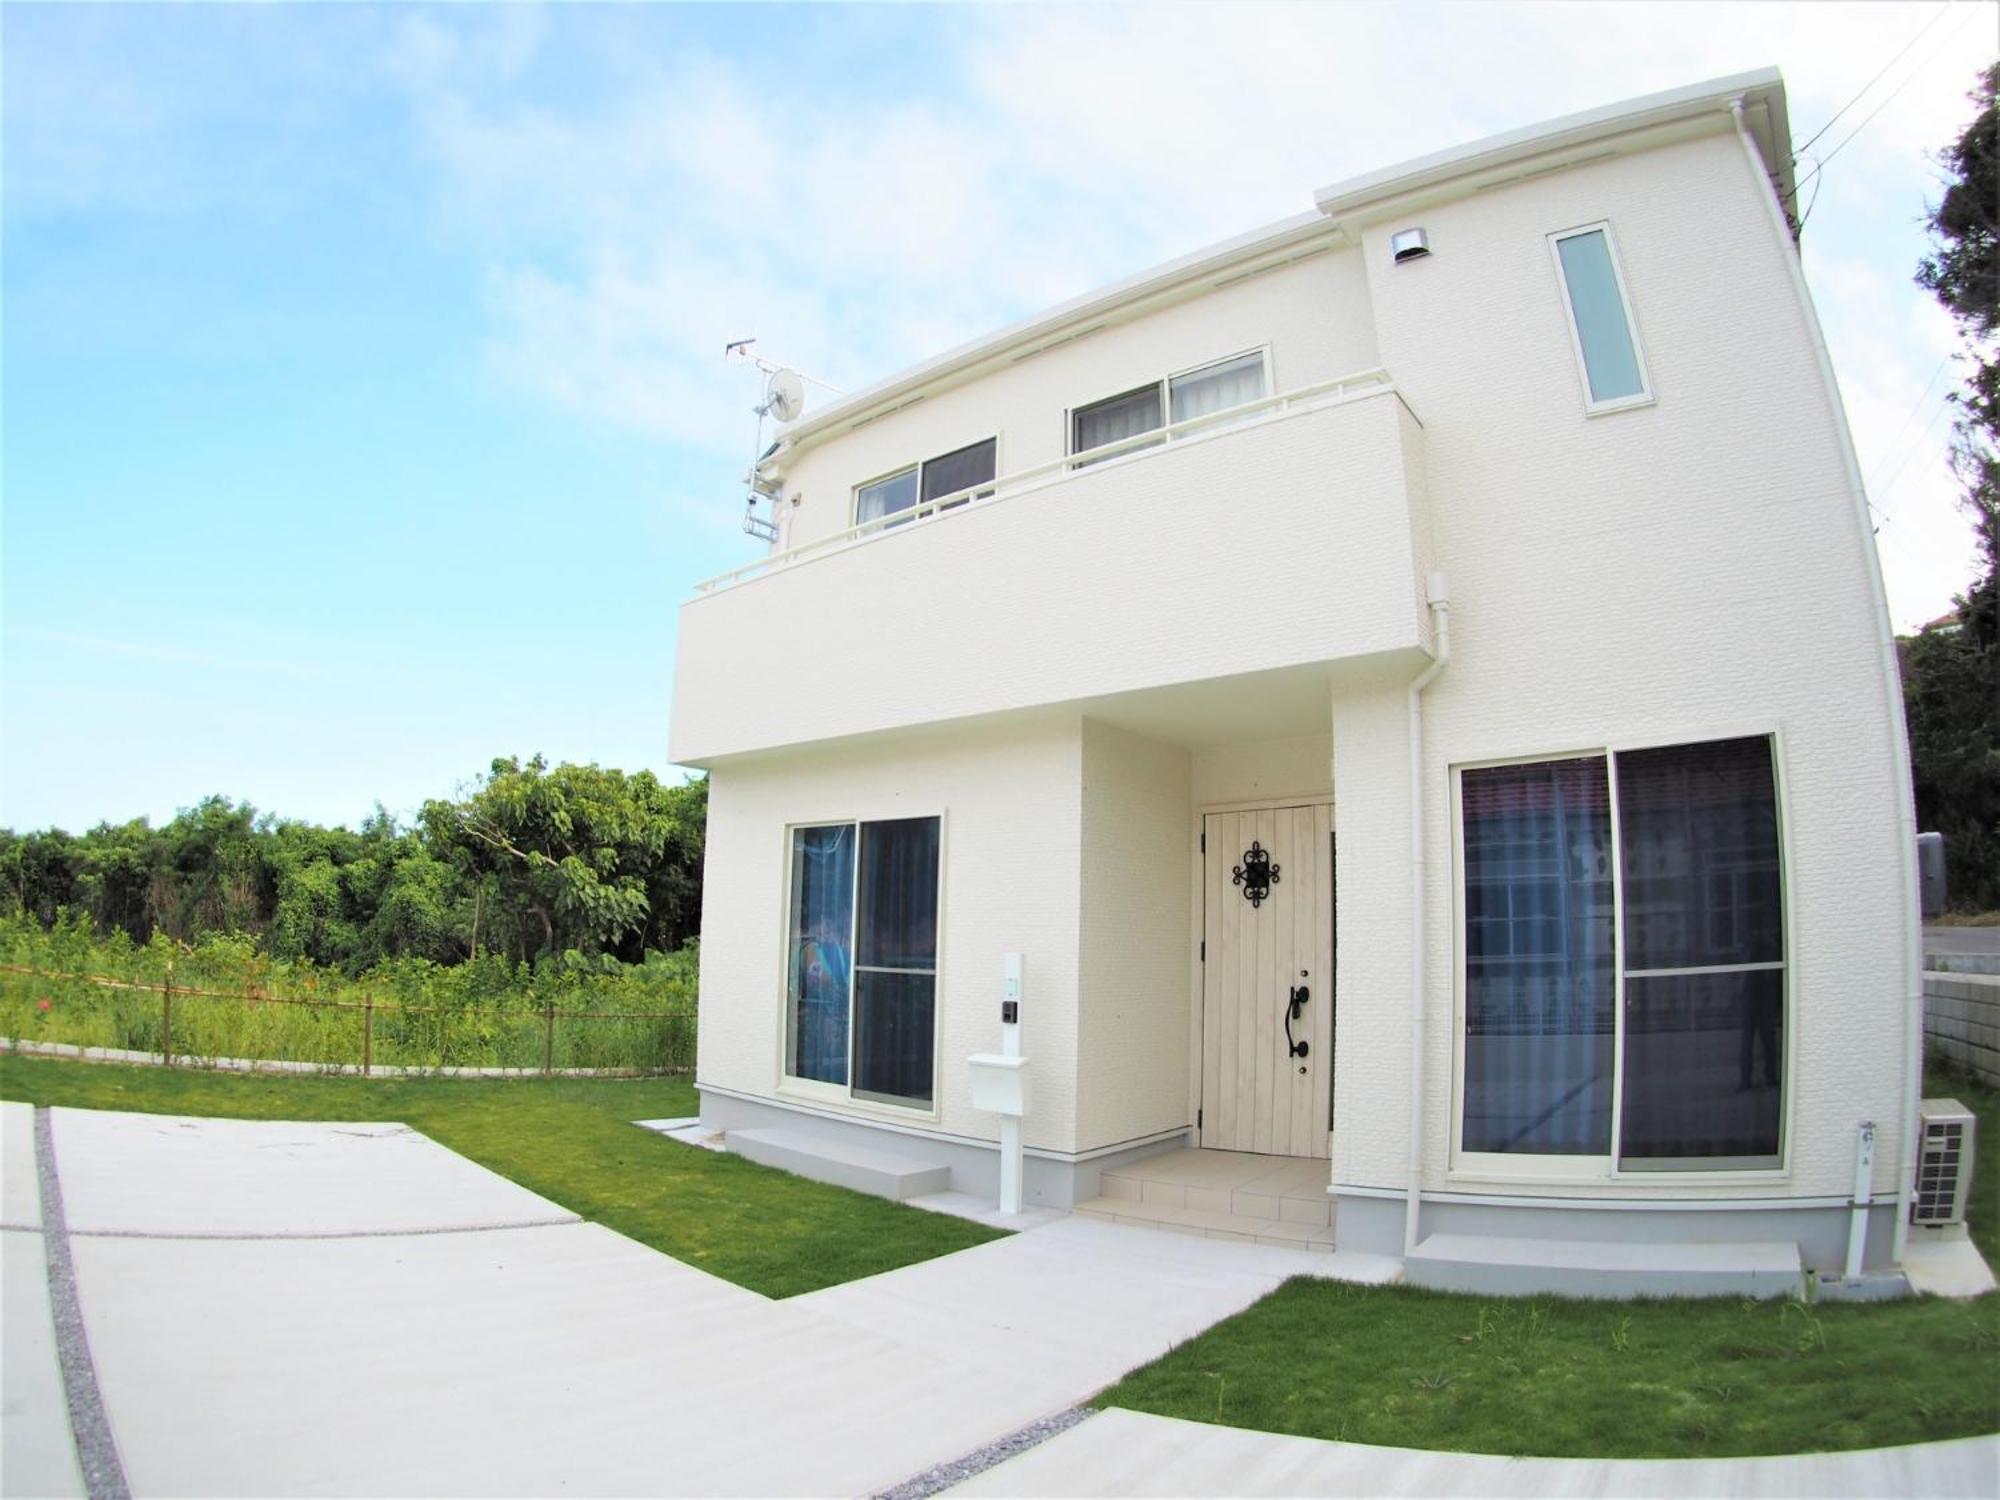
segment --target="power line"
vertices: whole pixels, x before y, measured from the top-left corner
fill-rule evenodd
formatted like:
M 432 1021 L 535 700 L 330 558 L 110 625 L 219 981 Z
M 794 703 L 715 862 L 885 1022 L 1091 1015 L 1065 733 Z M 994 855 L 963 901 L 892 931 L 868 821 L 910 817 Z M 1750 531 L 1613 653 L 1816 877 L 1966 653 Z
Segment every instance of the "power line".
M 1806 182 L 1818 177 L 1832 160 L 1879 116 L 1946 46 L 1956 39 L 1965 24 L 1961 22 L 1944 36 L 1940 41 L 1868 115 L 1824 156 L 1807 176 L 1795 183 L 1790 196 L 1796 201 L 1797 194 Z M 1981 6 L 1967 6 L 1967 16 L 1979 14 Z
M 1916 416 L 1924 407 L 1938 379 L 1950 362 L 1952 354 L 1948 351 L 1941 358 L 1918 399 L 1912 406 L 1894 439 L 1883 451 L 1883 457 L 1876 470 L 1875 477 L 1879 477 L 1889 458 L 1901 444 Z
M 1951 8 L 1952 0 L 1947 0 L 1939 9 L 1879 71 L 1810 138 L 1793 151 L 1794 162 L 1818 140 L 1894 66 Z
M 1885 505 L 1909 469 L 1910 460 L 1924 451 L 1928 440 L 1937 423 L 1938 417 L 1951 409 L 1952 404 L 1948 398 L 1940 403 L 1914 445 L 1906 451 L 1881 492 L 1881 499 Z

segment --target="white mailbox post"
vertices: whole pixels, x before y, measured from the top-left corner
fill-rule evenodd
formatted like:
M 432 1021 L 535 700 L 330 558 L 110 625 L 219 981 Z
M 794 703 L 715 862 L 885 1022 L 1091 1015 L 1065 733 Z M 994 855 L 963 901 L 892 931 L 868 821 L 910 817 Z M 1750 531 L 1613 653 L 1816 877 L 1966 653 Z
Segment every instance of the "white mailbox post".
M 1002 1213 L 1016 1214 L 1022 1211 L 1022 1161 L 1021 1120 L 1028 1106 L 1027 1060 L 1020 1055 L 1019 1020 L 1023 986 L 1023 956 L 1017 952 L 1004 954 L 1000 1053 L 978 1053 L 970 1056 L 973 1107 L 1000 1115 L 1000 1172 L 999 1207 Z

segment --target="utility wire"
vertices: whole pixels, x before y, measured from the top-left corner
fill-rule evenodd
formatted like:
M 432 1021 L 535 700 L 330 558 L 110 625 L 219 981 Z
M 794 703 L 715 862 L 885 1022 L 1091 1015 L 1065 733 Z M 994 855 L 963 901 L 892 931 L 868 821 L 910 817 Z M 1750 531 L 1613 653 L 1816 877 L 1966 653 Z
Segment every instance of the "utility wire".
M 1904 453 L 1880 494 L 1885 506 L 1901 480 L 1909 470 L 1910 461 L 1924 451 L 1940 416 L 1951 409 L 1951 403 L 1948 398 L 1937 407 L 1914 445 Z
M 1887 468 L 1889 459 L 1901 445 L 1917 415 L 1926 405 L 1939 377 L 1950 363 L 1952 355 L 1948 351 L 1938 362 L 1917 401 L 1910 409 L 1895 438 L 1885 448 L 1867 487 L 1872 489 L 1872 480 L 1880 477 Z
M 1952 7 L 1952 0 L 1946 0 L 1940 8 L 1880 70 L 1809 139 L 1793 150 L 1794 161 L 1814 144 L 1898 62 Z
M 1944 36 L 1940 41 L 1864 119 L 1821 158 L 1811 172 L 1795 183 L 1790 196 L 1796 201 L 1797 194 L 1806 182 L 1818 177 L 1825 167 L 1877 117 L 1881 114 L 1945 47 L 1955 40 L 1965 24 L 1962 22 Z M 1983 6 L 1966 6 L 1968 16 L 1979 14 Z

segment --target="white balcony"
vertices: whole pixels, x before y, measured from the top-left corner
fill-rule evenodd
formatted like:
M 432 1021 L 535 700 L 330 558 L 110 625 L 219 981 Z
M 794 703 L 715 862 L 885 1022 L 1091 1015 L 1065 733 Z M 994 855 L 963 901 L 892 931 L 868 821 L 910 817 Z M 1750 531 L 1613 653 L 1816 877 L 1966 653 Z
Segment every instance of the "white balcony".
M 998 478 L 974 496 L 953 496 L 762 560 L 704 583 L 681 608 L 670 756 L 683 765 L 829 739 L 1419 649 L 1428 643 L 1421 584 L 1430 553 L 1421 425 L 1381 370 L 1268 398 L 1094 451 L 1087 466 L 1065 461 Z

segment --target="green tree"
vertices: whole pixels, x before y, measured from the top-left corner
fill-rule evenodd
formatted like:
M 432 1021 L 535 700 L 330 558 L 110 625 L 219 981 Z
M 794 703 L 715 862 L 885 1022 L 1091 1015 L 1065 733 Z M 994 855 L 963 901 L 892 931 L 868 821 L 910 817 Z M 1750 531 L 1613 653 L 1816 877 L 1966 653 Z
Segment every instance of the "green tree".
M 615 951 L 644 941 L 652 913 L 655 875 L 679 829 L 675 800 L 650 771 L 631 775 L 590 765 L 560 765 L 551 769 L 539 755 L 525 762 L 513 758 L 495 759 L 485 780 L 460 800 L 427 803 L 422 820 L 433 849 L 450 851 L 454 863 L 477 879 L 492 878 L 502 905 L 516 915 L 513 943 L 522 958 L 544 953 Z
M 1974 523 L 1979 571 L 1958 604 L 1954 623 L 1922 632 L 1905 646 L 1905 694 L 1919 824 L 1946 834 L 1948 877 L 1954 904 L 1969 907 L 2000 907 L 2000 580 L 2000 365 L 1993 344 L 2000 327 L 2000 109 L 1995 108 L 2000 64 L 1981 74 L 1971 95 L 1977 113 L 1961 135 L 1940 157 L 1949 179 L 1930 220 L 1935 249 L 1920 265 L 1916 280 L 1935 294 L 1957 323 L 1969 369 L 1964 389 L 1953 396 L 1961 408 L 1953 443 L 1953 468 L 1965 485 L 1963 503 Z

